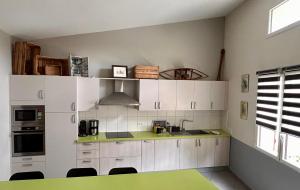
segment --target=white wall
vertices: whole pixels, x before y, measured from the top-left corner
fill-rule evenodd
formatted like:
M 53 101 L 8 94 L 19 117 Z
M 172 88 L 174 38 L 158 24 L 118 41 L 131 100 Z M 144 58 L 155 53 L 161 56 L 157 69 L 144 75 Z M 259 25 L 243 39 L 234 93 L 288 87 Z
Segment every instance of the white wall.
M 0 32 L 0 88 L 0 106 L 1 110 L 0 113 L 0 180 L 7 180 L 10 176 L 10 139 L 9 135 L 10 131 L 9 122 L 9 75 L 11 72 L 11 37 L 1 31 Z
M 225 72 L 225 77 L 229 82 L 229 98 L 228 121 L 227 130 L 232 132 L 233 137 L 249 145 L 254 146 L 256 141 L 255 126 L 256 94 L 257 83 L 256 71 L 291 65 L 300 64 L 300 27 L 297 27 L 269 38 L 267 38 L 269 9 L 283 0 L 249 0 L 244 3 L 225 18 L 225 47 L 226 51 Z M 240 85 L 241 75 L 250 73 L 250 89 L 249 93 L 241 93 Z M 249 102 L 249 113 L 248 120 L 240 120 L 240 100 L 244 100 Z
M 62 57 L 68 58 L 69 52 L 75 55 L 84 56 L 89 56 L 89 74 L 94 76 L 109 77 L 111 66 L 117 64 L 132 66 L 139 64 L 154 65 L 159 65 L 162 70 L 170 69 L 180 67 L 189 67 L 196 68 L 209 75 L 211 79 L 215 78 L 217 74 L 220 50 L 223 48 L 224 36 L 224 18 L 211 19 L 178 23 L 121 30 L 88 34 L 70 36 L 33 41 L 42 46 L 42 54 L 47 56 Z

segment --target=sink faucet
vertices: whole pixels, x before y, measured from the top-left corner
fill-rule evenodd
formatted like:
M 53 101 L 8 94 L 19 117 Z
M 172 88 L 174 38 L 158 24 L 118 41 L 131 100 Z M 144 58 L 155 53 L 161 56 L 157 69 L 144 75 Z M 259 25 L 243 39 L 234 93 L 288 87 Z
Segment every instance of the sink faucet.
M 181 120 L 181 131 L 184 131 L 185 130 L 184 126 L 184 122 L 193 122 L 193 120 L 190 120 L 185 119 Z

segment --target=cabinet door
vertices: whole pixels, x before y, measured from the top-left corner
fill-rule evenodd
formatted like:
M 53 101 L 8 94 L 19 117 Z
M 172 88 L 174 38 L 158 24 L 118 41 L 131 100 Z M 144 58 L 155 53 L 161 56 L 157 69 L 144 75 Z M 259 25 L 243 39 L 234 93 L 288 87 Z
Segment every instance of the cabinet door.
M 142 169 L 141 167 L 142 172 L 154 171 L 154 140 L 145 140 L 143 141 L 142 142 Z
M 139 106 L 139 110 L 156 110 L 157 106 L 158 98 L 158 80 L 154 80 L 142 79 L 139 83 L 139 101 L 141 105 Z
M 215 138 L 200 138 L 202 139 L 198 139 L 197 148 L 198 168 L 207 167 L 212 167 L 214 166 L 215 148 Z
M 45 111 L 48 112 L 76 112 L 77 110 L 77 79 L 76 77 L 64 76 L 48 76 L 50 77 L 46 77 L 45 88 Z
M 211 108 L 211 97 L 210 99 L 211 82 L 209 81 L 195 81 L 194 101 L 194 109 L 197 110 L 210 110 Z
M 112 158 L 100 158 L 100 174 L 103 175 L 108 175 L 110 170 L 114 168 L 131 167 L 135 168 L 139 173 L 141 170 L 141 157 L 119 157 L 115 158 L 111 157 Z
M 30 104 L 40 104 L 38 105 L 44 104 L 44 98 L 45 78 L 42 76 L 21 76 L 15 75 L 10 77 L 10 100 L 13 101 L 29 101 L 33 102 Z
M 186 169 L 193 168 L 197 168 L 197 154 L 196 147 L 197 139 L 181 139 L 180 142 L 180 169 Z
M 195 83 L 194 81 L 190 81 L 178 80 L 177 83 L 177 110 L 191 110 L 193 109 L 194 93 L 194 87 Z
M 47 113 L 45 120 L 45 132 L 46 140 L 45 138 L 46 152 L 46 177 L 53 178 L 61 177 L 65 177 L 69 169 L 76 167 L 76 146 L 75 141 L 77 137 L 77 126 L 76 121 L 77 119 L 75 114 L 71 113 Z
M 223 138 L 216 138 L 215 141 L 215 166 L 225 166 L 229 165 L 229 155 L 230 143 L 230 139 L 226 137 L 221 137 Z
M 225 81 L 212 81 L 211 84 L 210 96 L 211 98 L 211 109 L 214 110 L 224 110 L 225 108 L 225 101 L 227 96 L 226 91 L 226 86 L 227 86 Z
M 176 108 L 176 81 L 174 80 L 159 80 L 159 102 L 158 109 L 161 110 L 175 110 Z
M 78 90 L 77 94 L 78 100 L 78 111 L 87 111 L 95 107 L 99 100 L 99 92 L 100 80 L 95 78 L 91 78 L 79 77 L 77 83 Z
M 174 170 L 179 168 L 179 140 L 175 139 L 170 139 L 172 140 L 156 140 L 155 143 L 155 169 L 156 171 L 167 170 Z

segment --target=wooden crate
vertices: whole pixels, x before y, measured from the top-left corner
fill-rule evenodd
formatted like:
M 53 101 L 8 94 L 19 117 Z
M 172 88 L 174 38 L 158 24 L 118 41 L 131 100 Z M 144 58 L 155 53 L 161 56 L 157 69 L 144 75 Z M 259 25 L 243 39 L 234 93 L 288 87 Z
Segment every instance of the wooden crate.
M 34 74 L 37 75 L 54 75 L 69 76 L 69 60 L 67 59 L 53 58 L 42 56 L 36 56 L 34 60 Z
M 41 50 L 40 46 L 28 42 L 24 42 L 18 41 L 20 42 L 15 42 L 13 49 L 12 64 L 12 72 L 13 74 L 22 75 L 29 75 L 33 74 L 33 66 L 34 58 L 36 55 L 40 55 L 41 51 Z
M 150 66 L 138 65 L 134 67 L 134 78 L 143 79 L 158 79 L 159 77 L 159 66 Z

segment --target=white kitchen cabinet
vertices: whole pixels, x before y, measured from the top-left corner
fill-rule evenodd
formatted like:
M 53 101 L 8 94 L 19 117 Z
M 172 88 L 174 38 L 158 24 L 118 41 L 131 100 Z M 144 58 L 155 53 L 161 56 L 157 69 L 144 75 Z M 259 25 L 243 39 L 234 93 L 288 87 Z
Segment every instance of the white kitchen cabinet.
M 179 163 L 180 169 L 198 168 L 197 167 L 197 139 L 180 139 L 180 165 Z
M 211 110 L 225 110 L 226 101 L 227 97 L 227 93 L 226 89 L 227 83 L 224 81 L 211 81 L 210 98 L 211 96 Z
M 101 142 L 100 145 L 100 157 L 126 157 L 141 156 L 141 141 L 115 141 L 113 142 Z
M 219 166 L 225 166 L 229 165 L 229 156 L 230 142 L 230 138 L 226 137 L 217 137 L 215 140 L 215 155 L 214 164 L 216 167 Z
M 141 79 L 139 83 L 139 101 L 141 105 L 139 106 L 139 110 L 149 110 L 147 111 L 156 110 L 158 107 L 157 103 L 158 105 L 159 97 L 158 99 L 159 94 L 158 90 L 159 90 L 158 84 L 158 80 L 142 79 Z
M 50 178 L 65 177 L 69 169 L 76 168 L 76 146 L 75 141 L 77 137 L 77 118 L 76 114 L 72 113 L 47 113 L 45 119 L 45 130 L 46 166 L 46 177 Z
M 43 173 L 45 176 L 46 171 L 45 166 L 45 162 L 19 162 L 17 163 L 12 163 L 11 168 L 11 173 L 13 174 L 21 172 L 26 172 L 39 171 Z
M 197 166 L 198 168 L 209 167 L 214 167 L 214 163 L 215 151 L 215 145 L 216 139 L 214 138 L 199 138 L 201 139 L 197 139 Z
M 212 82 L 210 81 L 195 81 L 194 99 L 194 104 L 193 106 L 194 110 L 209 110 L 211 109 L 210 105 L 211 101 L 211 97 L 210 94 L 211 86 Z M 221 96 L 223 96 L 222 94 Z
M 47 76 L 45 79 L 45 112 L 59 112 L 63 113 L 70 112 L 77 112 L 77 77 L 63 76 Z
M 180 141 L 176 139 L 170 139 L 168 140 L 155 140 L 155 171 L 170 170 L 174 170 L 179 168 L 179 145 Z
M 159 96 L 158 109 L 161 110 L 175 110 L 176 108 L 176 81 L 174 80 L 159 80 Z
M 96 78 L 90 78 L 82 77 L 78 77 L 77 85 L 78 89 L 77 95 L 78 101 L 78 111 L 87 111 L 95 107 L 97 104 L 99 100 L 99 94 L 100 80 Z
M 194 105 L 193 106 L 194 101 L 194 97 L 195 89 L 194 91 L 195 86 L 195 82 L 193 81 L 178 80 L 177 83 L 177 110 L 192 110 Z
M 45 79 L 43 76 L 39 76 L 19 75 L 14 75 L 10 76 L 10 100 L 14 102 L 19 102 L 20 104 L 43 105 L 44 103 L 44 95 L 45 83 Z M 12 103 L 15 104 L 17 103 Z
M 154 171 L 154 162 L 155 164 L 154 155 L 154 140 L 146 140 L 142 141 L 142 166 L 141 168 L 142 172 Z
M 114 168 L 128 167 L 132 167 L 136 169 L 139 173 L 141 170 L 141 158 L 140 156 L 138 157 L 126 157 L 108 158 L 100 158 L 100 174 L 103 175 L 108 175 L 110 170 Z

